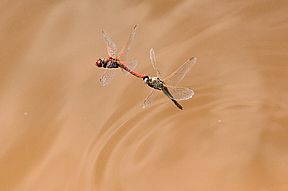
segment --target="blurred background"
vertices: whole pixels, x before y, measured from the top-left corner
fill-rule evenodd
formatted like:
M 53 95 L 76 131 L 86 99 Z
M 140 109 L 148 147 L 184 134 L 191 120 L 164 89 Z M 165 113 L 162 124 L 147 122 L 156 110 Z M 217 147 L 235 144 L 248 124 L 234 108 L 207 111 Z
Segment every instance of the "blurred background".
M 0 137 L 0 191 L 22 190 L 57 191 L 117 191 L 172 191 L 176 190 L 187 191 L 216 191 L 266 191 L 271 190 L 284 191 L 288 190 L 288 128 L 288 106 L 287 102 L 288 58 L 288 2 L 283 0 L 228 1 L 196 0 L 124 0 L 114 1 L 110 0 L 58 1 L 51 0 L 41 1 L 32 0 L 22 1 L 12 1 L 2 0 L 0 4 Z M 183 111 L 177 109 L 172 102 L 160 93 L 149 109 L 142 109 L 142 103 L 151 90 L 141 80 L 129 75 L 123 75 L 121 71 L 107 87 L 100 87 L 99 80 L 104 70 L 95 66 L 96 60 L 107 56 L 105 44 L 101 36 L 101 28 L 106 31 L 120 48 L 124 45 L 134 24 L 140 24 L 129 56 L 138 60 L 137 72 L 145 74 L 156 75 L 149 61 L 149 49 L 154 47 L 159 69 L 164 76 L 168 75 L 192 56 L 196 56 L 199 60 L 180 85 L 192 88 L 195 92 L 194 98 L 180 103 L 185 107 Z

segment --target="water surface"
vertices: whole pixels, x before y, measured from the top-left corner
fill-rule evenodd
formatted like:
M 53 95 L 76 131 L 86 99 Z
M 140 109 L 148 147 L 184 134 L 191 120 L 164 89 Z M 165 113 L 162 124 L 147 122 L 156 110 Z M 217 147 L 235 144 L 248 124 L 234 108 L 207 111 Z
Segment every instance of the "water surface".
M 120 1 L 49 1 L 41 2 L 30 0 L 23 2 L 3 1 L 0 6 L 0 40 L 1 44 L 0 67 L 0 190 L 26 190 L 57 191 L 70 190 L 136 191 L 159 190 L 172 191 L 176 190 L 189 191 L 194 190 L 203 191 L 214 190 L 224 191 L 287 190 L 288 164 L 288 128 L 287 80 L 288 70 L 288 36 L 288 5 L 286 1 L 259 0 L 238 2 L 205 0 L 201 1 L 151 1 L 124 0 Z M 191 87 L 196 93 L 192 100 L 180 102 L 185 107 L 183 111 L 178 110 L 168 99 L 160 94 L 150 109 L 143 110 L 141 106 L 149 91 L 142 81 L 132 76 L 118 75 L 109 86 L 103 88 L 98 83 L 103 71 L 94 65 L 97 58 L 106 56 L 106 48 L 100 34 L 102 27 L 111 35 L 120 48 L 125 42 L 134 23 L 139 25 L 130 56 L 139 60 L 137 71 L 144 74 L 155 75 L 153 69 L 149 62 L 149 48 L 154 47 L 160 70 L 165 77 L 192 56 L 197 56 L 198 62 L 180 85 Z

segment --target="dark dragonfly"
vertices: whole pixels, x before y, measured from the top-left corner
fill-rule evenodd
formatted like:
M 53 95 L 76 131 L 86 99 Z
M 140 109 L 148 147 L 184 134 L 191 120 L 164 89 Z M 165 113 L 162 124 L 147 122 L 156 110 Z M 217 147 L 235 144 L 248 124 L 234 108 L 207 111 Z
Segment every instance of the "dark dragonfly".
M 153 49 L 150 49 L 150 60 L 153 67 L 156 71 L 157 75 L 156 77 L 146 76 L 143 77 L 144 82 L 150 87 L 153 88 L 149 95 L 146 98 L 144 102 L 143 107 L 144 108 L 148 107 L 151 104 L 153 95 L 154 95 L 155 90 L 159 90 L 163 92 L 178 108 L 182 110 L 183 108 L 181 104 L 177 101 L 190 99 L 194 95 L 194 91 L 192 89 L 184 87 L 179 87 L 177 86 L 178 84 L 185 76 L 190 70 L 192 66 L 196 63 L 196 58 L 192 57 L 188 60 L 182 65 L 174 72 L 167 77 L 162 80 L 160 73 L 156 66 L 156 61 L 155 54 Z

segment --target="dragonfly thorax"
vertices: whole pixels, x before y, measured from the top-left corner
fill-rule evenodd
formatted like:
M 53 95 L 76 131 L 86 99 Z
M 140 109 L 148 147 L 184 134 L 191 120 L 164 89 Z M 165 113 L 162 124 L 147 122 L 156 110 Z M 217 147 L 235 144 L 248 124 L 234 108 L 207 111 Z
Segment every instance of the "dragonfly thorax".
M 105 67 L 103 68 L 118 68 L 119 66 L 119 64 L 117 60 L 115 59 L 108 59 L 105 64 Z
M 158 90 L 162 90 L 164 86 L 164 82 L 157 77 L 151 77 L 147 76 L 143 78 L 144 81 L 148 86 Z
M 109 58 L 103 59 L 99 59 L 96 61 L 96 65 L 99 67 L 108 68 L 117 68 L 119 67 L 119 63 L 117 59 L 110 57 Z

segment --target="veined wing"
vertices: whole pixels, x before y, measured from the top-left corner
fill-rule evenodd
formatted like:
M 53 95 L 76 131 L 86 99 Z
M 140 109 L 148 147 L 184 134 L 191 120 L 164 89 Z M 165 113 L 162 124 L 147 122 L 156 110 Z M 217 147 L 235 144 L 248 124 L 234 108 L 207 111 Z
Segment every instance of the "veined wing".
M 151 91 L 145 99 L 142 106 L 144 108 L 149 108 L 147 107 L 151 106 L 151 104 L 153 100 L 155 97 L 155 91 L 153 88 Z
M 165 86 L 163 90 L 163 93 L 171 99 L 179 101 L 177 100 L 186 100 L 192 98 L 194 94 L 194 91 L 192 89 L 184 87 L 167 86 Z
M 117 47 L 116 45 L 112 40 L 110 36 L 106 34 L 104 30 L 102 30 L 102 36 L 105 42 L 107 47 L 107 51 L 109 56 L 115 58 L 117 54 Z
M 155 53 L 153 48 L 151 48 L 150 51 L 150 60 L 153 67 L 156 72 L 157 76 L 157 77 L 161 78 L 160 72 L 159 71 L 157 67 L 156 66 L 156 60 Z
M 126 60 L 128 58 L 126 58 L 130 50 L 131 46 L 132 43 L 135 37 L 137 26 L 138 25 L 134 25 L 134 26 L 131 33 L 130 34 L 129 38 L 127 42 L 123 47 L 120 52 L 118 56 L 120 59 L 120 56 L 122 60 Z
M 176 71 L 172 73 L 164 79 L 163 80 L 166 84 L 176 86 L 185 76 L 191 69 L 192 67 L 196 62 L 196 57 L 192 57 L 179 67 Z
M 101 86 L 105 86 L 113 79 L 116 74 L 117 70 L 116 72 L 116 69 L 107 69 L 102 76 L 101 75 L 100 82 Z

